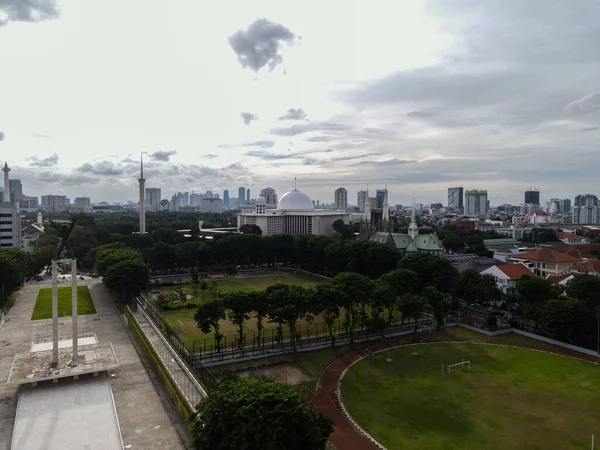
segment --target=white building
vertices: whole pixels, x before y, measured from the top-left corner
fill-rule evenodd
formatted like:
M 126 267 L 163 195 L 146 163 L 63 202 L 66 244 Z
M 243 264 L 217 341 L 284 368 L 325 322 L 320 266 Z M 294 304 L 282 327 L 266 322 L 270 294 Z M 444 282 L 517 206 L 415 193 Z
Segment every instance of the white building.
M 486 274 L 491 275 L 496 279 L 496 283 L 499 289 L 505 294 L 517 294 L 517 282 L 524 276 L 535 277 L 536 275 L 529 268 L 522 264 L 516 263 L 518 264 L 502 264 L 493 266 L 481 272 L 482 276 Z
M 91 208 L 91 199 L 88 197 L 76 197 L 74 201 L 74 203 L 75 207 L 80 208 L 84 211 L 82 212 L 88 212 Z
M 364 212 L 364 208 L 366 201 L 368 197 L 368 190 L 362 190 L 357 192 L 357 204 L 359 208 L 360 212 Z
M 465 214 L 472 216 L 486 215 L 488 210 L 488 195 L 487 190 L 466 190 L 465 193 L 465 200 L 464 204 Z
M 66 196 L 56 195 L 47 195 L 41 197 L 41 208 L 46 211 L 57 212 L 65 211 L 67 209 L 66 202 Z
M 257 225 L 262 231 L 263 237 L 277 234 L 297 234 L 330 235 L 334 233 L 332 226 L 336 220 L 341 219 L 345 224 L 349 224 L 349 214 L 330 210 L 319 210 L 315 209 L 311 199 L 305 194 L 295 189 L 281 196 L 276 209 L 268 209 L 264 197 L 259 197 L 253 205 L 244 205 L 242 212 L 237 215 L 238 228 L 244 225 Z
M 347 191 L 345 188 L 341 187 L 335 190 L 334 198 L 335 208 L 338 209 L 346 209 L 348 204 L 347 197 Z
M 6 162 L 2 170 L 4 173 L 4 192 L 6 196 L 0 204 L 0 248 L 14 247 L 18 248 L 22 248 L 22 232 L 21 217 L 18 202 L 13 200 L 10 195 L 9 180 L 9 175 L 10 169 Z
M 145 210 L 154 212 L 163 210 L 160 204 L 161 198 L 161 188 L 153 188 L 149 187 L 145 189 Z

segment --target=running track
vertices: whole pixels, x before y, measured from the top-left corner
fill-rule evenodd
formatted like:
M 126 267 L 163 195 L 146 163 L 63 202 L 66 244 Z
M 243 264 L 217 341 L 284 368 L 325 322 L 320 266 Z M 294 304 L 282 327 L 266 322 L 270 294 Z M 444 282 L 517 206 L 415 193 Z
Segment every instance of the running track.
M 380 448 L 354 427 L 344 414 L 337 400 L 336 392 L 340 376 L 349 365 L 367 355 L 365 347 L 358 347 L 332 362 L 322 373 L 318 383 L 316 395 L 304 388 L 304 390 L 318 410 L 330 417 L 335 422 L 335 428 L 328 441 L 338 450 L 379 450 Z M 373 352 L 403 345 L 431 342 L 467 342 L 486 343 L 500 345 L 506 345 L 550 352 L 579 359 L 595 362 L 596 357 L 575 352 L 548 344 L 532 345 L 489 339 L 461 339 L 443 332 L 437 332 L 431 335 L 404 336 L 370 344 Z

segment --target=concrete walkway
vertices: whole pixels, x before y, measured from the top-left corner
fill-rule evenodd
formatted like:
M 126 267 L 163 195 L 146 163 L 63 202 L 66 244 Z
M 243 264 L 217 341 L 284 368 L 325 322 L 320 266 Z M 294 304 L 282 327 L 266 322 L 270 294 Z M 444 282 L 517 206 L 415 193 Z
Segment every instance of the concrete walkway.
M 189 436 L 179 415 L 170 403 L 164 389 L 160 386 L 153 373 L 147 371 L 143 353 L 141 358 L 132 341 L 129 332 L 105 287 L 97 279 L 84 282 L 89 286 L 97 314 L 79 316 L 79 334 L 95 334 L 100 342 L 111 341 L 120 366 L 111 373 L 110 382 L 114 396 L 124 445 L 131 449 L 163 449 L 174 450 L 189 448 Z M 52 341 L 51 319 L 31 321 L 31 316 L 39 288 L 51 286 L 46 283 L 27 283 L 13 307 L 6 316 L 6 320 L 0 329 L 0 450 L 9 450 L 13 431 L 18 395 L 18 387 L 6 384 L 15 353 L 28 352 L 32 342 Z M 70 317 L 59 319 L 59 334 L 61 338 L 70 336 Z

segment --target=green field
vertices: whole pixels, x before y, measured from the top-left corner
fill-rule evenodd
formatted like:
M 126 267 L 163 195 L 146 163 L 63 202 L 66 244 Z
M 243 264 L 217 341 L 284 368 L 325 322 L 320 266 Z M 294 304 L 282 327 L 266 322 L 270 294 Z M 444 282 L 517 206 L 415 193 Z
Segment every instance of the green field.
M 462 344 L 428 344 L 403 347 L 379 353 L 354 365 L 347 373 L 342 382 L 342 396 L 349 413 L 381 443 L 389 449 L 548 449 L 589 448 L 592 433 L 600 433 L 600 385 L 597 381 L 600 368 L 593 364 L 565 357 L 524 349 L 466 343 Z M 471 371 L 458 369 L 449 374 L 441 372 L 442 362 L 446 365 L 464 360 L 471 360 Z
M 304 274 L 297 274 L 281 271 L 275 271 L 270 274 L 250 277 L 239 277 L 234 279 L 216 280 L 216 284 L 220 293 L 224 294 L 241 291 L 245 292 L 256 291 L 261 291 L 274 284 L 281 283 L 309 287 L 314 286 L 323 280 Z M 180 335 L 189 347 L 196 341 L 196 346 L 202 346 L 206 338 L 206 345 L 213 345 L 213 334 L 204 334 L 197 326 L 193 318 L 196 309 L 192 307 L 175 310 L 168 310 L 163 312 L 163 316 L 169 324 L 175 327 L 183 325 Z M 200 304 L 207 300 L 207 295 L 198 289 L 198 293 L 194 293 L 191 284 L 185 283 L 180 286 L 192 297 L 187 303 Z M 229 320 L 223 320 L 220 332 L 227 336 L 227 344 L 231 343 L 236 331 L 235 327 Z M 248 339 L 252 339 L 253 334 L 256 330 L 256 320 L 252 318 L 246 322 L 245 332 Z M 272 331 L 276 329 L 276 324 L 263 322 L 265 326 L 264 330 L 265 336 L 270 338 Z M 302 320 L 298 322 L 299 332 L 306 328 L 306 321 Z M 172 287 L 159 288 L 167 292 L 172 291 Z M 286 337 L 288 332 L 287 327 L 283 328 Z M 315 322 L 322 322 L 315 318 Z
M 52 317 L 52 288 L 43 288 L 39 290 L 34 309 L 32 315 L 31 320 L 47 319 Z M 89 290 L 87 286 L 77 286 L 78 306 L 77 311 L 78 315 L 93 314 L 96 312 Z M 58 316 L 72 316 L 72 287 L 60 287 L 58 290 Z

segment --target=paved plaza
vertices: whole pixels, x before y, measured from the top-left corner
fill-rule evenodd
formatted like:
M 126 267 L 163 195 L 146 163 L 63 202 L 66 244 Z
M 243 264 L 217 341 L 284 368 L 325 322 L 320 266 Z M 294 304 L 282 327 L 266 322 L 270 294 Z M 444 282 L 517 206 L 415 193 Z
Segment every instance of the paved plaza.
M 181 449 L 190 448 L 188 433 L 184 424 L 168 398 L 164 389 L 157 381 L 157 377 L 146 369 L 146 358 L 141 359 L 131 339 L 126 326 L 105 287 L 97 280 L 86 280 L 96 308 L 97 314 L 79 316 L 79 335 L 95 335 L 100 343 L 112 343 L 119 365 L 116 369 L 110 371 L 109 377 L 124 446 L 129 449 Z M 15 354 L 29 352 L 33 343 L 52 342 L 52 319 L 30 321 L 39 288 L 51 286 L 46 283 L 27 283 L 0 329 L 0 450 L 10 450 L 17 409 L 19 386 L 7 382 Z M 59 318 L 59 336 L 61 340 L 70 339 L 71 317 Z M 67 385 L 74 381 L 59 380 L 58 386 Z M 87 433 L 82 427 L 80 433 Z M 65 445 L 64 450 L 71 448 Z

